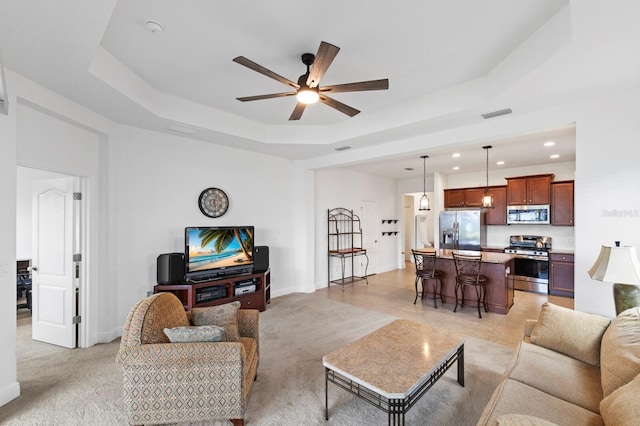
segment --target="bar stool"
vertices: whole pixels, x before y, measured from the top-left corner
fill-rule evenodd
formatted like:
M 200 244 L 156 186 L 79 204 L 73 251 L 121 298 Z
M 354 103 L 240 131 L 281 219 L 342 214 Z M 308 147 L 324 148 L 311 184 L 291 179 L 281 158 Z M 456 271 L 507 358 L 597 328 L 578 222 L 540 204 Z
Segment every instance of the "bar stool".
M 421 299 L 424 298 L 425 288 L 425 280 L 429 281 L 430 280 L 434 281 L 433 288 L 433 296 L 434 306 L 437 310 L 437 295 L 441 296 L 440 297 L 443 304 L 445 300 L 442 294 L 442 283 L 441 279 L 444 275 L 443 271 L 436 269 L 436 259 L 437 259 L 435 251 L 431 252 L 425 252 L 412 250 L 416 269 L 415 287 L 416 295 L 413 303 L 416 304 L 419 292 L 418 291 L 418 281 L 421 280 L 422 290 L 420 293 Z M 440 284 L 440 290 L 438 293 L 438 284 Z
M 480 307 L 481 303 L 484 306 L 485 312 L 489 312 L 486 300 L 486 287 L 487 277 L 480 274 L 481 262 L 481 254 L 475 255 L 465 255 L 452 252 L 454 262 L 456 270 L 456 281 L 455 290 L 456 304 L 454 308 L 455 313 L 459 304 L 463 308 L 464 298 L 464 287 L 471 286 L 475 288 L 477 299 L 477 306 L 479 318 L 482 318 Z M 461 295 L 460 299 L 458 299 L 458 289 Z

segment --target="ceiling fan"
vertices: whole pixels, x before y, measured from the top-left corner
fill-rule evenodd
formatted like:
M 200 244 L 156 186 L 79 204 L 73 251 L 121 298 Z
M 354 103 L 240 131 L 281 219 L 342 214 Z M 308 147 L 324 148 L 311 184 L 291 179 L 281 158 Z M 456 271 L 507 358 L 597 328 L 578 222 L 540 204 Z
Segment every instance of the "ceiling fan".
M 388 79 L 375 80 L 319 87 L 319 82 L 336 56 L 340 48 L 329 43 L 322 41 L 316 54 L 306 53 L 302 54 L 302 62 L 307 68 L 306 73 L 300 76 L 296 83 L 242 56 L 236 57 L 233 61 L 278 81 L 294 89 L 296 91 L 236 98 L 243 102 L 290 96 L 296 96 L 298 102 L 288 120 L 299 120 L 307 104 L 319 101 L 351 117 L 357 115 L 360 111 L 327 96 L 333 93 L 378 90 L 388 90 Z

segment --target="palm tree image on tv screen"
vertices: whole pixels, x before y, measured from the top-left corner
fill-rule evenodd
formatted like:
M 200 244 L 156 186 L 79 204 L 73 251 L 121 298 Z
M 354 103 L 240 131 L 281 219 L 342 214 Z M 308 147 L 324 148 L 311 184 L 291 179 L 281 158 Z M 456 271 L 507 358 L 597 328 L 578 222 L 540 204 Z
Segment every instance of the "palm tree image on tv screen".
M 253 227 L 231 227 L 229 228 L 196 228 L 188 230 L 189 247 L 188 262 L 188 271 L 194 272 L 245 265 L 252 265 L 253 237 Z

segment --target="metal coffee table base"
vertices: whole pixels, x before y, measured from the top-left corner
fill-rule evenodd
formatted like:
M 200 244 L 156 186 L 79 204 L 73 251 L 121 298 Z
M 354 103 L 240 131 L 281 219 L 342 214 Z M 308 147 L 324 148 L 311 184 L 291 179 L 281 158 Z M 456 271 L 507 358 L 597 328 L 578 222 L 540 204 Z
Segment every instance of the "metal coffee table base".
M 388 425 L 404 425 L 405 415 L 410 408 L 441 378 L 452 365 L 457 362 L 457 380 L 460 385 L 464 387 L 464 344 L 461 344 L 455 353 L 446 359 L 433 370 L 418 387 L 409 393 L 405 398 L 399 399 L 389 399 L 370 389 L 352 380 L 345 377 L 329 368 L 325 367 L 325 419 L 329 420 L 328 405 L 328 383 L 330 382 L 347 391 L 387 413 L 388 413 Z

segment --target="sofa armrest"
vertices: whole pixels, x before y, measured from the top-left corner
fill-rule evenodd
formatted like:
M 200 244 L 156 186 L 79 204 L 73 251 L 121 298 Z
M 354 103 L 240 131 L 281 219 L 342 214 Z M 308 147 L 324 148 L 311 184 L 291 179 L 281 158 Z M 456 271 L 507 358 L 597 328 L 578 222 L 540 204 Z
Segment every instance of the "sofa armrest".
M 256 343 L 256 348 L 259 355 L 259 311 L 252 309 L 240 309 L 238 312 L 238 325 L 239 335 L 242 337 L 246 337 L 254 339 Z
M 170 343 L 150 344 L 128 347 L 121 347 L 116 357 L 117 364 L 124 366 L 168 365 L 187 364 L 235 364 L 239 366 L 241 371 L 246 355 L 244 345 L 238 342 L 197 342 L 193 343 Z
M 525 323 L 524 334 L 525 337 L 531 337 L 531 334 L 534 328 L 538 323 L 538 320 L 528 319 L 527 319 Z

